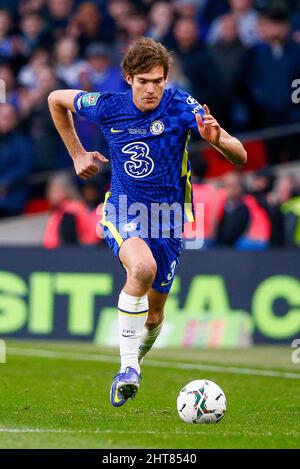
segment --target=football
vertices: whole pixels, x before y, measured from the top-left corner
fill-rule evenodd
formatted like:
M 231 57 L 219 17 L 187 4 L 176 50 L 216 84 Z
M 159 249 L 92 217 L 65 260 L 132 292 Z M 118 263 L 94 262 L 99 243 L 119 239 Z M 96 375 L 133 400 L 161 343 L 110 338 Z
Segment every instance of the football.
M 195 380 L 187 384 L 180 392 L 177 398 L 177 408 L 180 418 L 187 423 L 216 423 L 223 417 L 226 410 L 226 398 L 222 389 L 215 383 L 206 379 Z

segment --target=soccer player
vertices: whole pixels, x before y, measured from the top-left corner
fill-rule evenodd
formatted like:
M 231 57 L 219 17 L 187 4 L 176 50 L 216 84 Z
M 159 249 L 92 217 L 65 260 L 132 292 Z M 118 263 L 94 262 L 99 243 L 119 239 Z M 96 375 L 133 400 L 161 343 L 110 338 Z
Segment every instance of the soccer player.
M 50 111 L 55 125 L 73 160 L 77 175 L 84 179 L 96 174 L 108 160 L 97 151 L 85 151 L 74 128 L 71 112 L 75 112 L 99 126 L 109 144 L 112 168 L 111 190 L 106 196 L 102 220 L 106 241 L 125 269 L 127 278 L 119 297 L 118 305 L 121 366 L 112 383 L 110 398 L 113 406 L 121 406 L 130 398 L 134 398 L 139 386 L 141 361 L 154 343 L 162 328 L 164 306 L 173 281 L 182 247 L 181 237 L 184 219 L 192 220 L 191 200 L 190 167 L 188 160 L 187 146 L 191 130 L 197 130 L 203 138 L 234 164 L 244 164 L 248 156 L 240 141 L 228 134 L 211 114 L 207 105 L 202 106 L 187 93 L 181 90 L 165 89 L 171 60 L 170 53 L 160 44 L 148 38 L 142 38 L 131 46 L 121 64 L 124 76 L 132 90 L 118 93 L 90 93 L 79 90 L 54 90 L 49 96 Z M 159 212 L 162 202 L 165 207 L 175 207 L 167 222 L 161 220 Z M 131 211 L 132 207 L 137 207 L 135 214 Z M 123 199 L 126 195 L 126 206 Z

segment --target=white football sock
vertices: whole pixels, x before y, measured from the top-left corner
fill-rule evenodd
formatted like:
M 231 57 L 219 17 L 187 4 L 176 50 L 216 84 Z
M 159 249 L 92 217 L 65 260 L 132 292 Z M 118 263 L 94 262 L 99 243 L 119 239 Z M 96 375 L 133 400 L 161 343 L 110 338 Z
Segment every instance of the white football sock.
M 139 361 L 149 352 L 160 333 L 163 325 L 163 320 L 162 322 L 152 329 L 150 329 L 146 326 L 144 327 L 139 347 L 138 357 Z
M 138 360 L 138 350 L 141 336 L 148 314 L 148 299 L 147 295 L 140 297 L 131 296 L 122 291 L 119 297 L 118 307 L 119 311 L 119 333 L 120 345 L 121 367 L 121 372 L 125 371 L 126 367 L 130 366 L 136 369 L 139 374 L 140 372 L 140 368 Z

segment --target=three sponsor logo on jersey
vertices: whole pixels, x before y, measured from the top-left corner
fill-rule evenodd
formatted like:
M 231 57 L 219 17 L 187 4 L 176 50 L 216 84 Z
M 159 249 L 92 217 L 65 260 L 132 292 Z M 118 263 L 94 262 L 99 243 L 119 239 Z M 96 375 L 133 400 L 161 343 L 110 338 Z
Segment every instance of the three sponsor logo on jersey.
M 150 175 L 154 168 L 154 161 L 149 155 L 149 146 L 144 142 L 139 141 L 137 142 L 133 142 L 126 145 L 122 148 L 122 152 L 130 155 L 130 159 L 125 162 L 124 167 L 125 172 L 131 177 L 140 179 Z M 150 131 L 153 136 L 161 135 L 165 130 L 165 124 L 160 120 L 155 120 L 150 125 Z M 191 106 L 197 105 L 191 111 L 194 115 L 203 107 L 192 96 L 188 96 L 186 102 Z M 146 134 L 148 129 L 128 129 L 129 133 L 134 134 Z M 112 133 L 121 133 L 126 132 L 126 129 L 116 129 L 112 127 L 111 130 Z
M 130 159 L 124 163 L 124 169 L 127 174 L 132 177 L 140 179 L 145 177 L 151 174 L 154 168 L 154 163 L 153 159 L 149 155 L 149 146 L 144 142 L 138 141 L 136 142 L 132 142 L 126 145 L 121 149 L 123 154 L 130 155 Z
M 124 163 L 124 170 L 131 177 L 140 179 L 150 175 L 154 168 L 154 161 L 149 155 L 149 146 L 144 142 L 139 141 L 137 142 L 132 142 L 126 145 L 122 149 L 122 153 L 130 155 L 130 159 Z M 165 130 L 165 124 L 160 120 L 155 120 L 150 125 L 149 129 L 152 135 L 157 136 L 162 134 Z M 110 131 L 115 134 L 127 132 L 133 135 L 145 135 L 149 132 L 147 129 L 120 129 L 111 127 Z M 202 107 L 192 96 L 188 96 L 186 102 L 191 106 L 195 106 L 191 111 L 194 115 L 197 114 Z
M 124 163 L 124 171 L 130 176 L 137 179 L 143 178 L 150 175 L 154 168 L 154 161 L 149 155 L 149 146 L 144 142 L 139 141 L 135 142 L 132 142 L 126 145 L 121 149 L 123 154 L 130 155 L 130 159 Z M 110 132 L 114 134 L 123 133 L 127 131 L 133 135 L 146 135 L 149 131 L 146 129 L 119 129 L 111 126 Z M 160 120 L 155 120 L 150 125 L 149 129 L 152 135 L 161 135 L 165 129 L 164 123 Z

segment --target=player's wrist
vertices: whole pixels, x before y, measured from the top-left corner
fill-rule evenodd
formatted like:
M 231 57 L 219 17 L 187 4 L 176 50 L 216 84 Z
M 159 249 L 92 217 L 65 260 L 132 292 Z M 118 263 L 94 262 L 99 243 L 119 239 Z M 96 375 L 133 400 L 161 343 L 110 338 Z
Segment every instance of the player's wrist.
M 75 161 L 76 161 L 84 157 L 85 157 L 87 152 L 82 148 L 83 149 L 79 149 L 75 151 L 70 152 L 70 155 L 74 162 Z

